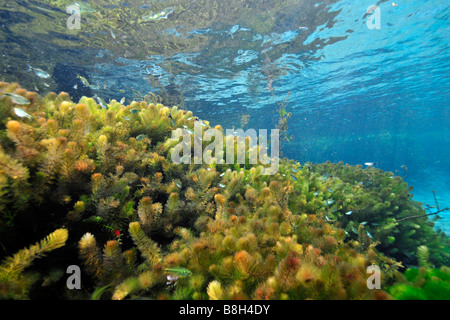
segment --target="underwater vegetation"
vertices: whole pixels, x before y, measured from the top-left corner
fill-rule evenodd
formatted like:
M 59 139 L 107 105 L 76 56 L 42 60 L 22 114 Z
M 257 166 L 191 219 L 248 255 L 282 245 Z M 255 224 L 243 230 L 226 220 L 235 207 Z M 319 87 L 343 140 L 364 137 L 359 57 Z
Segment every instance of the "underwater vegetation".
M 448 300 L 450 296 L 450 268 L 443 266 L 439 269 L 430 267 L 429 258 L 429 250 L 425 245 L 418 248 L 417 254 L 419 261 L 419 268 L 408 268 L 404 273 L 398 283 L 394 285 L 387 290 L 392 296 L 399 300 Z
M 401 178 L 374 168 L 336 164 L 301 164 L 282 158 L 277 175 L 262 175 L 262 164 L 174 164 L 171 159 L 172 150 L 180 142 L 170 139 L 175 128 L 194 130 L 194 121 L 198 120 L 191 112 L 145 101 L 133 101 L 129 106 L 113 100 L 106 104 L 85 96 L 73 103 L 67 93 L 50 93 L 44 98 L 15 84 L 1 82 L 0 89 L 0 297 L 4 299 L 30 299 L 46 297 L 64 299 L 303 299 L 393 299 L 398 291 L 385 291 L 404 279 L 402 266 L 424 261 L 424 250 L 419 260 L 416 255 L 420 247 L 426 246 L 426 259 L 429 269 L 448 266 L 448 237 L 434 229 L 420 205 L 412 200 L 411 190 Z M 82 270 L 81 289 L 68 290 L 66 268 L 77 264 Z M 367 286 L 367 267 L 374 264 L 381 268 L 382 289 L 370 290 Z M 209 128 L 209 122 L 203 120 L 202 130 Z M 423 218 L 399 220 L 422 214 Z

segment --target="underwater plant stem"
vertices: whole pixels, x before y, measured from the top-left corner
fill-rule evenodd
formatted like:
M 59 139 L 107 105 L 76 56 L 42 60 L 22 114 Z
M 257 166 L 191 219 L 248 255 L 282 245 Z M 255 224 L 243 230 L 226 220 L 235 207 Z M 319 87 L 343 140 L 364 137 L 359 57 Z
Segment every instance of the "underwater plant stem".
M 439 206 L 436 196 L 434 189 L 433 192 L 432 190 L 434 198 L 435 200 L 437 209 L 439 210 Z
M 450 211 L 450 208 L 446 208 L 439 210 L 436 212 L 423 215 L 418 215 L 412 216 L 397 220 L 397 222 L 399 222 L 411 219 L 423 217 L 439 214 L 441 212 L 446 211 Z

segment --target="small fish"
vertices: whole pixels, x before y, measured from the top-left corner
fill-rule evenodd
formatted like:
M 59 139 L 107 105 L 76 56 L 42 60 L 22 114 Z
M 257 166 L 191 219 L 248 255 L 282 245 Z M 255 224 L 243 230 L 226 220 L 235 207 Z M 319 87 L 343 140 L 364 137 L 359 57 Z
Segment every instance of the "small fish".
M 300 30 L 308 30 L 308 28 L 306 27 L 302 27 L 304 26 L 297 28 Z
M 327 200 L 326 203 L 328 205 L 330 205 L 334 203 L 336 201 L 332 200 Z
M 364 163 L 366 166 L 371 167 L 375 165 L 377 165 L 377 163 L 371 162 L 368 162 Z
M 367 221 L 362 222 L 360 224 L 364 226 L 365 225 L 367 224 Z
M 320 192 L 316 192 L 315 191 L 314 196 L 317 196 L 319 193 Z
M 162 19 L 167 19 L 169 15 L 173 13 L 173 9 L 174 8 L 171 7 L 167 8 L 158 13 L 151 13 L 143 16 L 140 18 L 144 21 L 156 21 Z
M 141 111 L 138 109 L 134 108 L 129 111 L 133 114 L 137 114 Z
M 353 211 L 350 211 L 346 212 L 346 215 L 350 215 L 354 212 Z
M 192 274 L 190 270 L 185 268 L 177 267 L 173 267 L 175 268 L 167 268 L 166 267 L 165 272 L 172 276 L 179 277 L 188 277 Z
M 146 137 L 147 139 L 147 135 L 141 134 L 137 136 L 136 139 L 136 140 L 140 141 L 145 139 Z
M 127 117 L 123 116 L 122 118 L 125 120 L 130 121 L 131 119 Z
M 185 125 L 183 125 L 183 129 L 185 130 L 190 134 L 194 134 L 194 133 L 190 128 Z
M 368 236 L 372 239 L 373 239 L 373 236 L 368 232 L 366 232 Z
M 218 183 L 219 187 L 223 188 L 227 187 L 223 184 L 219 183 L 219 185 Z
M 325 216 L 327 221 L 331 221 L 331 220 L 326 214 Z
M 78 84 L 76 84 L 72 87 L 76 90 L 78 89 Z
M 110 34 L 113 39 L 116 39 L 116 37 L 111 28 L 110 30 Z
M 96 97 L 95 95 L 96 99 L 100 105 L 103 109 L 108 109 L 108 107 L 106 103 L 101 97 L 97 96 Z
M 77 75 L 77 78 L 80 79 L 80 80 L 83 84 L 85 87 L 89 87 L 90 85 L 87 79 L 84 77 L 80 75 Z
M 14 111 L 17 116 L 21 118 L 32 118 L 32 116 L 30 115 L 22 109 L 20 108 L 14 108 Z
M 328 191 L 331 193 L 333 193 L 333 190 L 329 188 L 328 187 Z
M 15 104 L 20 105 L 25 105 L 30 104 L 30 101 L 22 96 L 17 94 L 12 93 L 8 93 L 4 92 L 1 94 L 10 97 L 12 102 Z
M 46 72 L 41 69 L 32 67 L 32 66 L 28 64 L 28 71 L 33 71 L 38 77 L 46 79 L 50 77 L 50 75 Z
M 90 85 L 90 88 L 94 90 L 100 90 L 100 86 L 98 85 Z
M 172 125 L 174 125 L 174 127 L 176 123 L 174 118 L 172 116 L 170 112 L 168 118 L 171 119 Z
M 296 177 L 293 175 L 291 175 L 291 177 L 294 181 L 298 181 L 297 177 Z
M 120 101 L 120 104 L 124 105 L 122 104 L 124 104 L 126 99 L 125 98 L 124 96 Z
M 394 7 L 398 7 L 398 4 L 397 4 L 393 2 L 392 3 L 393 8 Z
M 225 174 L 225 172 L 224 172 L 220 174 L 220 177 L 223 177 Z

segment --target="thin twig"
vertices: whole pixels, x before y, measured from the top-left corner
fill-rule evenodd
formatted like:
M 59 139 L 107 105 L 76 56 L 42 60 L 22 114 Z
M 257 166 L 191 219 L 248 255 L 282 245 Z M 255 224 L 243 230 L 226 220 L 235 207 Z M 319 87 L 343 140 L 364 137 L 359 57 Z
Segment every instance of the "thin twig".
M 428 216 L 435 215 L 440 213 L 444 211 L 450 211 L 450 208 L 443 208 L 445 209 L 441 209 L 436 212 L 423 215 L 418 215 L 407 217 L 396 221 L 399 222 L 411 219 L 423 217 Z

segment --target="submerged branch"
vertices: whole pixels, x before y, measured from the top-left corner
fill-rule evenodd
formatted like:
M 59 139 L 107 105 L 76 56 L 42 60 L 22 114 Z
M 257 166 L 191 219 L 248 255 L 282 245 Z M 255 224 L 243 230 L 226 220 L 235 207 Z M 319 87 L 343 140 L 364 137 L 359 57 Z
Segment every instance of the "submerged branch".
M 423 215 L 418 215 L 407 217 L 396 221 L 399 222 L 404 221 L 406 220 L 418 218 L 423 217 L 434 215 L 438 214 L 445 211 L 450 211 L 450 208 L 443 208 L 445 209 L 441 209 L 436 212 Z

